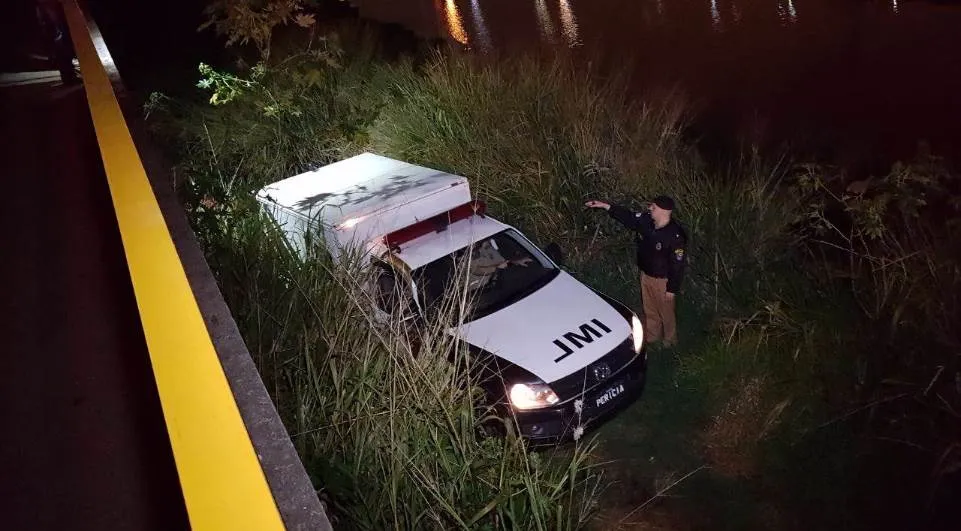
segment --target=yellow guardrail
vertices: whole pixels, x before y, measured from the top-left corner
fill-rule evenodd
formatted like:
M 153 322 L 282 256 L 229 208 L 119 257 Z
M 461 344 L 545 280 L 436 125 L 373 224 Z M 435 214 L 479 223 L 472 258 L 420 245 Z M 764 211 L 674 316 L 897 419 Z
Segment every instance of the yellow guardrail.
M 103 63 L 106 58 L 99 55 L 85 17 L 75 0 L 63 0 L 64 10 L 77 55 L 121 236 L 191 527 L 196 530 L 283 530 L 282 520 L 212 342 L 160 208 L 147 177 Z

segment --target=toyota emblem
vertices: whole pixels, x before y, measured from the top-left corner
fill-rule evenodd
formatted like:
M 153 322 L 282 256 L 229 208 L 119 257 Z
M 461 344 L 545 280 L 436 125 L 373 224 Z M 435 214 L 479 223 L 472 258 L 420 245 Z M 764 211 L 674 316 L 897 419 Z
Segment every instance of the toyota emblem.
M 608 378 L 611 374 L 611 370 L 608 364 L 604 363 L 599 363 L 591 366 L 592 374 L 596 382 L 600 382 Z

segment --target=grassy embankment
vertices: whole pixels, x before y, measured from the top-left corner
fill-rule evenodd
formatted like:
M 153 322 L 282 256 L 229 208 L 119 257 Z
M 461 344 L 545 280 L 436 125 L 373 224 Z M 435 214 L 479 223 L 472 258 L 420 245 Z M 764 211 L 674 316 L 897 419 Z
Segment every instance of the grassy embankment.
M 464 57 L 435 56 L 425 64 L 383 61 L 370 39 L 354 39 L 346 55 L 331 41 L 312 41 L 310 54 L 273 52 L 268 66 L 231 75 L 205 70 L 202 85 L 218 97 L 218 105 L 155 100 L 152 115 L 175 157 L 185 204 L 240 327 L 305 461 L 342 524 L 363 528 L 482 527 L 528 529 L 577 527 L 590 515 L 592 526 L 606 529 L 638 522 L 675 528 L 706 526 L 732 528 L 859 527 L 867 514 L 881 518 L 917 517 L 926 490 L 958 460 L 952 449 L 958 433 L 945 430 L 959 404 L 956 358 L 943 354 L 958 343 L 951 316 L 959 316 L 951 248 L 930 241 L 956 234 L 957 224 L 934 225 L 911 213 L 916 201 L 955 181 L 934 162 L 899 167 L 852 195 L 831 169 L 765 163 L 754 153 L 721 172 L 705 167 L 680 135 L 686 125 L 685 106 L 678 97 L 625 102 L 621 83 L 561 65 L 521 59 L 486 67 Z M 317 260 L 303 264 L 288 255 L 258 214 L 250 192 L 267 183 L 366 149 L 468 176 L 493 213 L 544 244 L 555 240 L 567 251 L 569 269 L 581 279 L 639 308 L 630 237 L 605 217 L 581 208 L 587 198 L 607 198 L 635 205 L 657 193 L 672 193 L 680 202 L 679 216 L 692 238 L 690 271 L 679 303 L 682 342 L 677 349 L 652 352 L 649 389 L 641 400 L 577 448 L 532 457 L 514 440 L 477 442 L 472 435 L 478 412 L 441 355 L 413 356 L 405 330 L 373 331 L 355 299 L 354 281 Z M 913 465 L 887 472 L 876 464 L 909 456 Z M 444 338 L 426 338 L 429 353 L 445 352 Z M 874 508 L 873 495 L 881 496 L 888 509 Z M 611 487 L 598 495 L 597 480 Z

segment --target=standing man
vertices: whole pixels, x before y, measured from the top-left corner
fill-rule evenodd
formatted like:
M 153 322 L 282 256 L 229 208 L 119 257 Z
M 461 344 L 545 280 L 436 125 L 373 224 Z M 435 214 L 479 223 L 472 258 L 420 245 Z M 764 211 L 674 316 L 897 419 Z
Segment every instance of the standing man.
M 671 218 L 675 206 L 672 198 L 663 195 L 655 198 L 645 211 L 635 213 L 625 207 L 594 200 L 588 201 L 585 205 L 590 208 L 600 208 L 608 211 L 609 215 L 627 228 L 635 231 L 637 250 L 636 257 L 640 275 L 646 341 L 650 343 L 663 339 L 665 346 L 673 346 L 677 340 L 676 332 L 675 299 L 682 282 L 686 261 L 687 236 L 681 226 Z

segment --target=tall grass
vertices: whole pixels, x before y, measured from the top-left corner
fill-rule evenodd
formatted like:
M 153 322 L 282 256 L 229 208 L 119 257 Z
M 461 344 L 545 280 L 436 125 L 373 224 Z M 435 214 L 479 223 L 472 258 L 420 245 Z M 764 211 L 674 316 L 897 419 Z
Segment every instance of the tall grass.
M 789 169 L 784 164 L 765 165 L 753 154 L 723 179 L 708 174 L 693 149 L 680 140 L 687 118 L 684 99 L 676 94 L 651 101 L 628 101 L 623 81 L 611 78 L 599 87 L 592 73 L 560 60 L 547 64 L 528 58 L 488 65 L 475 63 L 466 58 L 436 57 L 419 71 L 406 64 L 387 68 L 383 109 L 372 128 L 372 148 L 404 159 L 436 166 L 471 177 L 473 188 L 491 203 L 494 211 L 542 241 L 556 241 L 569 252 L 571 267 L 597 280 L 613 269 L 621 280 L 617 289 L 626 290 L 624 279 L 631 277 L 630 238 L 595 212 L 587 212 L 582 205 L 589 198 L 605 198 L 641 208 L 643 201 L 661 193 L 671 193 L 680 200 L 679 219 L 687 226 L 694 248 L 689 298 L 726 311 L 739 293 L 749 299 L 736 301 L 740 312 L 749 308 L 759 275 L 770 264 L 784 259 L 793 237 L 792 223 L 799 212 L 799 202 L 779 184 Z
M 222 96 L 214 107 L 155 99 L 155 124 L 176 136 L 183 197 L 242 330 L 305 459 L 342 517 L 360 528 L 475 525 L 479 520 L 510 528 L 560 528 L 581 526 L 596 502 L 589 484 L 589 448 L 534 462 L 515 439 L 477 443 L 471 430 L 478 419 L 462 373 L 424 364 L 425 355 L 413 356 L 407 329 L 395 328 L 386 336 L 370 327 L 340 272 L 319 260 L 301 263 L 284 253 L 257 215 L 250 194 L 264 184 L 365 149 L 464 174 L 498 217 L 518 226 L 542 244 L 555 240 L 567 251 L 569 268 L 588 282 L 637 306 L 636 272 L 631 259 L 631 237 L 606 218 L 583 210 L 584 200 L 599 197 L 635 204 L 658 193 L 673 193 L 681 200 L 680 214 L 692 237 L 691 270 L 684 297 L 686 335 L 698 328 L 712 329 L 711 316 L 748 311 L 763 268 L 775 259 L 788 237 L 793 203 L 775 187 L 783 169 L 753 167 L 721 184 L 707 176 L 694 151 L 680 142 L 685 107 L 681 98 L 638 104 L 624 100 L 617 85 L 599 89 L 571 64 L 520 60 L 494 68 L 463 58 L 433 57 L 420 68 L 409 62 L 386 64 L 366 60 L 324 73 L 323 82 L 302 82 L 316 66 L 309 56 L 300 54 L 276 69 L 256 70 L 247 78 L 205 69 L 203 85 Z M 437 335 L 412 342 L 438 345 L 438 352 L 451 349 Z M 700 429 L 693 421 L 684 430 Z
M 367 280 L 359 265 L 335 266 L 320 252 L 305 261 L 291 253 L 271 223 L 256 211 L 213 204 L 204 213 L 225 220 L 218 230 L 206 230 L 208 253 L 233 313 L 299 451 L 339 527 L 363 529 L 475 529 L 575 529 L 583 526 L 592 511 L 600 479 L 586 461 L 592 447 L 588 442 L 567 453 L 532 455 L 518 437 L 483 438 L 478 431 L 487 412 L 478 407 L 476 372 L 466 348 L 447 333 L 448 316 L 427 327 L 413 327 L 398 314 L 380 325 L 373 320 L 371 299 L 363 287 Z
M 881 338 L 918 339 L 933 321 L 944 345 L 952 345 L 957 301 L 939 295 L 958 283 L 948 249 L 939 250 L 936 238 L 947 235 L 890 215 L 892 183 L 914 182 L 895 170 L 871 201 L 859 203 L 823 183 L 817 168 L 798 170 L 785 159 L 768 160 L 750 151 L 723 169 L 707 167 L 681 135 L 687 124 L 687 107 L 679 94 L 629 102 L 620 79 L 605 79 L 564 62 L 512 59 L 493 65 L 450 54 L 389 63 L 378 59 L 369 40 L 347 54 L 330 38 L 308 52 L 272 54 L 272 65 L 236 75 L 205 70 L 203 86 L 222 96 L 216 105 L 155 100 L 153 119 L 175 153 L 183 198 L 237 320 L 301 453 L 342 523 L 359 528 L 573 528 L 584 525 L 598 502 L 595 453 L 617 461 L 605 469 L 611 479 L 636 488 L 617 487 L 605 499 L 633 518 L 670 484 L 705 465 L 712 467 L 697 476 L 676 511 L 694 522 L 707 523 L 739 506 L 747 527 L 779 528 L 795 518 L 821 527 L 847 522 L 843 507 L 861 427 L 851 421 L 891 404 L 884 383 L 904 373 Z M 604 216 L 583 209 L 584 200 L 600 198 L 637 206 L 658 193 L 674 194 L 681 206 L 676 213 L 689 234 L 689 272 L 679 299 L 681 348 L 653 353 L 650 388 L 643 399 L 602 432 L 597 449 L 589 444 L 571 453 L 531 456 L 515 438 L 478 440 L 473 433 L 484 412 L 475 410 L 467 364 L 448 364 L 446 354 L 464 352 L 435 326 L 417 332 L 404 326 L 372 327 L 357 287 L 358 278 L 318 258 L 304 262 L 290 256 L 258 214 L 250 194 L 265 184 L 366 149 L 466 176 L 495 216 L 517 226 L 539 243 L 558 242 L 566 252 L 569 270 L 588 283 L 639 308 L 631 236 Z M 934 375 L 902 396 L 945 400 L 952 412 L 957 369 L 940 350 L 925 358 L 915 375 Z M 939 472 L 953 467 L 952 434 L 937 440 L 903 438 L 919 425 L 931 431 L 945 422 L 902 410 L 900 438 L 942 455 Z M 851 283 L 825 273 L 847 263 Z M 840 508 L 815 514 L 803 509 L 812 502 Z M 882 217 L 887 227 L 880 240 L 868 236 Z M 600 519 L 600 529 L 624 522 Z M 760 508 L 753 491 L 765 491 Z M 900 188 L 903 199 L 917 192 Z
M 553 239 L 571 250 L 574 264 L 583 262 L 578 246 L 568 244 L 590 237 L 591 216 L 583 210 L 583 201 L 591 197 L 625 197 L 640 190 L 626 190 L 624 176 L 631 175 L 639 186 L 652 185 L 670 157 L 680 147 L 675 137 L 683 124 L 683 103 L 673 102 L 631 112 L 616 83 L 599 91 L 591 85 L 591 75 L 561 61 L 545 65 L 532 59 L 521 59 L 496 66 L 477 64 L 468 59 L 437 56 L 420 71 L 405 64 L 387 68 L 384 109 L 372 130 L 374 148 L 411 161 L 434 165 L 469 176 L 477 193 L 486 198 L 500 215 L 509 218 L 539 239 Z M 625 147 L 632 151 L 630 158 L 623 155 Z

